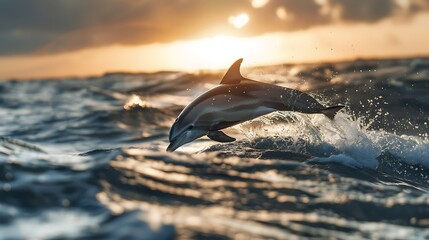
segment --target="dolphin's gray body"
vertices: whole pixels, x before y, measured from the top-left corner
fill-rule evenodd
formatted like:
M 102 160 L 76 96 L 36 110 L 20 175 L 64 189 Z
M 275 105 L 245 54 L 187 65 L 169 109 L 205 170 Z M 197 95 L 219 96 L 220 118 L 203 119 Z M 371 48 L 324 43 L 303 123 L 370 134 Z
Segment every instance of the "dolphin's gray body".
M 203 136 L 207 135 L 210 139 L 221 142 L 231 142 L 236 140 L 228 136 L 219 130 L 244 122 L 275 111 L 295 111 L 305 113 L 323 113 L 332 120 L 335 115 L 343 106 L 338 106 L 326 108 L 309 95 L 300 91 L 279 86 L 255 81 L 242 77 L 240 73 L 240 66 L 243 59 L 239 59 L 231 66 L 218 86 L 202 94 L 182 110 L 171 129 L 169 137 L 170 144 L 166 151 L 173 151 L 183 145 Z

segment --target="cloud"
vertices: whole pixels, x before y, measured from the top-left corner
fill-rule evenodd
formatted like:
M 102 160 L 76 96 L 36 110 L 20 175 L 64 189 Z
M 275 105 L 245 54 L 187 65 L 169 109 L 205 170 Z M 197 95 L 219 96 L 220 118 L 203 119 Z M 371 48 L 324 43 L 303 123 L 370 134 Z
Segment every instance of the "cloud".
M 196 0 L 42 0 L 35 1 L 17 0 L 1 0 L 0 5 L 0 55 L 46 54 L 107 45 L 133 45 L 175 41 L 224 34 L 247 36 L 263 34 L 268 32 L 291 31 L 299 30 L 340 21 L 352 23 L 359 22 L 373 23 L 389 17 L 404 16 L 412 16 L 419 12 L 429 10 L 429 0 L 423 0 L 311 0 L 266 0 L 262 1 L 240 0 L 231 1 L 227 0 L 206 1 Z M 228 18 L 245 12 L 249 17 L 249 22 L 241 29 L 237 29 L 229 23 Z

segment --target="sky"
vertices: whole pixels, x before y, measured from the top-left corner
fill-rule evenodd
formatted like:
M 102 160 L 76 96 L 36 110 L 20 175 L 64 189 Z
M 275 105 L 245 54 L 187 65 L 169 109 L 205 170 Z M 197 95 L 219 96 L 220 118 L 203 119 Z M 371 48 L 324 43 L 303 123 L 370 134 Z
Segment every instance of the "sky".
M 15 79 L 96 75 L 114 71 L 150 72 L 166 70 L 197 71 L 203 69 L 225 69 L 238 58 L 244 57 L 243 67 L 284 63 L 349 60 L 356 58 L 373 58 L 429 56 L 428 42 L 429 0 L 202 0 L 12 0 L 0 0 L 0 79 Z

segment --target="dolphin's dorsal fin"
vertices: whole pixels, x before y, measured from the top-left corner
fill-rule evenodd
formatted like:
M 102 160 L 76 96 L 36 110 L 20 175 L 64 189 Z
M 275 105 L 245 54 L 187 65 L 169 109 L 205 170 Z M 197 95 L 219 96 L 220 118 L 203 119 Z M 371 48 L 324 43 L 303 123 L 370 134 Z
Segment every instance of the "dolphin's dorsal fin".
M 227 71 L 220 83 L 221 84 L 239 84 L 242 79 L 244 79 L 241 74 L 240 71 L 240 67 L 243 60 L 241 57 L 240 59 L 239 59 L 233 63 Z

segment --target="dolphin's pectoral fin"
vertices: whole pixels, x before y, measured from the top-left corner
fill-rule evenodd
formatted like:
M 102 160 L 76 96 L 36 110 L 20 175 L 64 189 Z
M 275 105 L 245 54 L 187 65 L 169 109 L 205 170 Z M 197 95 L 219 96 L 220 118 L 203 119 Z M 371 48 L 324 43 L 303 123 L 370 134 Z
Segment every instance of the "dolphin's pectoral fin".
M 244 59 L 240 58 L 230 66 L 230 67 L 224 76 L 220 83 L 221 84 L 239 84 L 242 79 L 244 79 L 241 74 L 240 71 L 240 67 L 241 63 L 243 60 Z
M 210 139 L 215 141 L 222 142 L 232 142 L 236 140 L 236 139 L 227 135 L 221 131 L 210 131 L 207 135 Z

